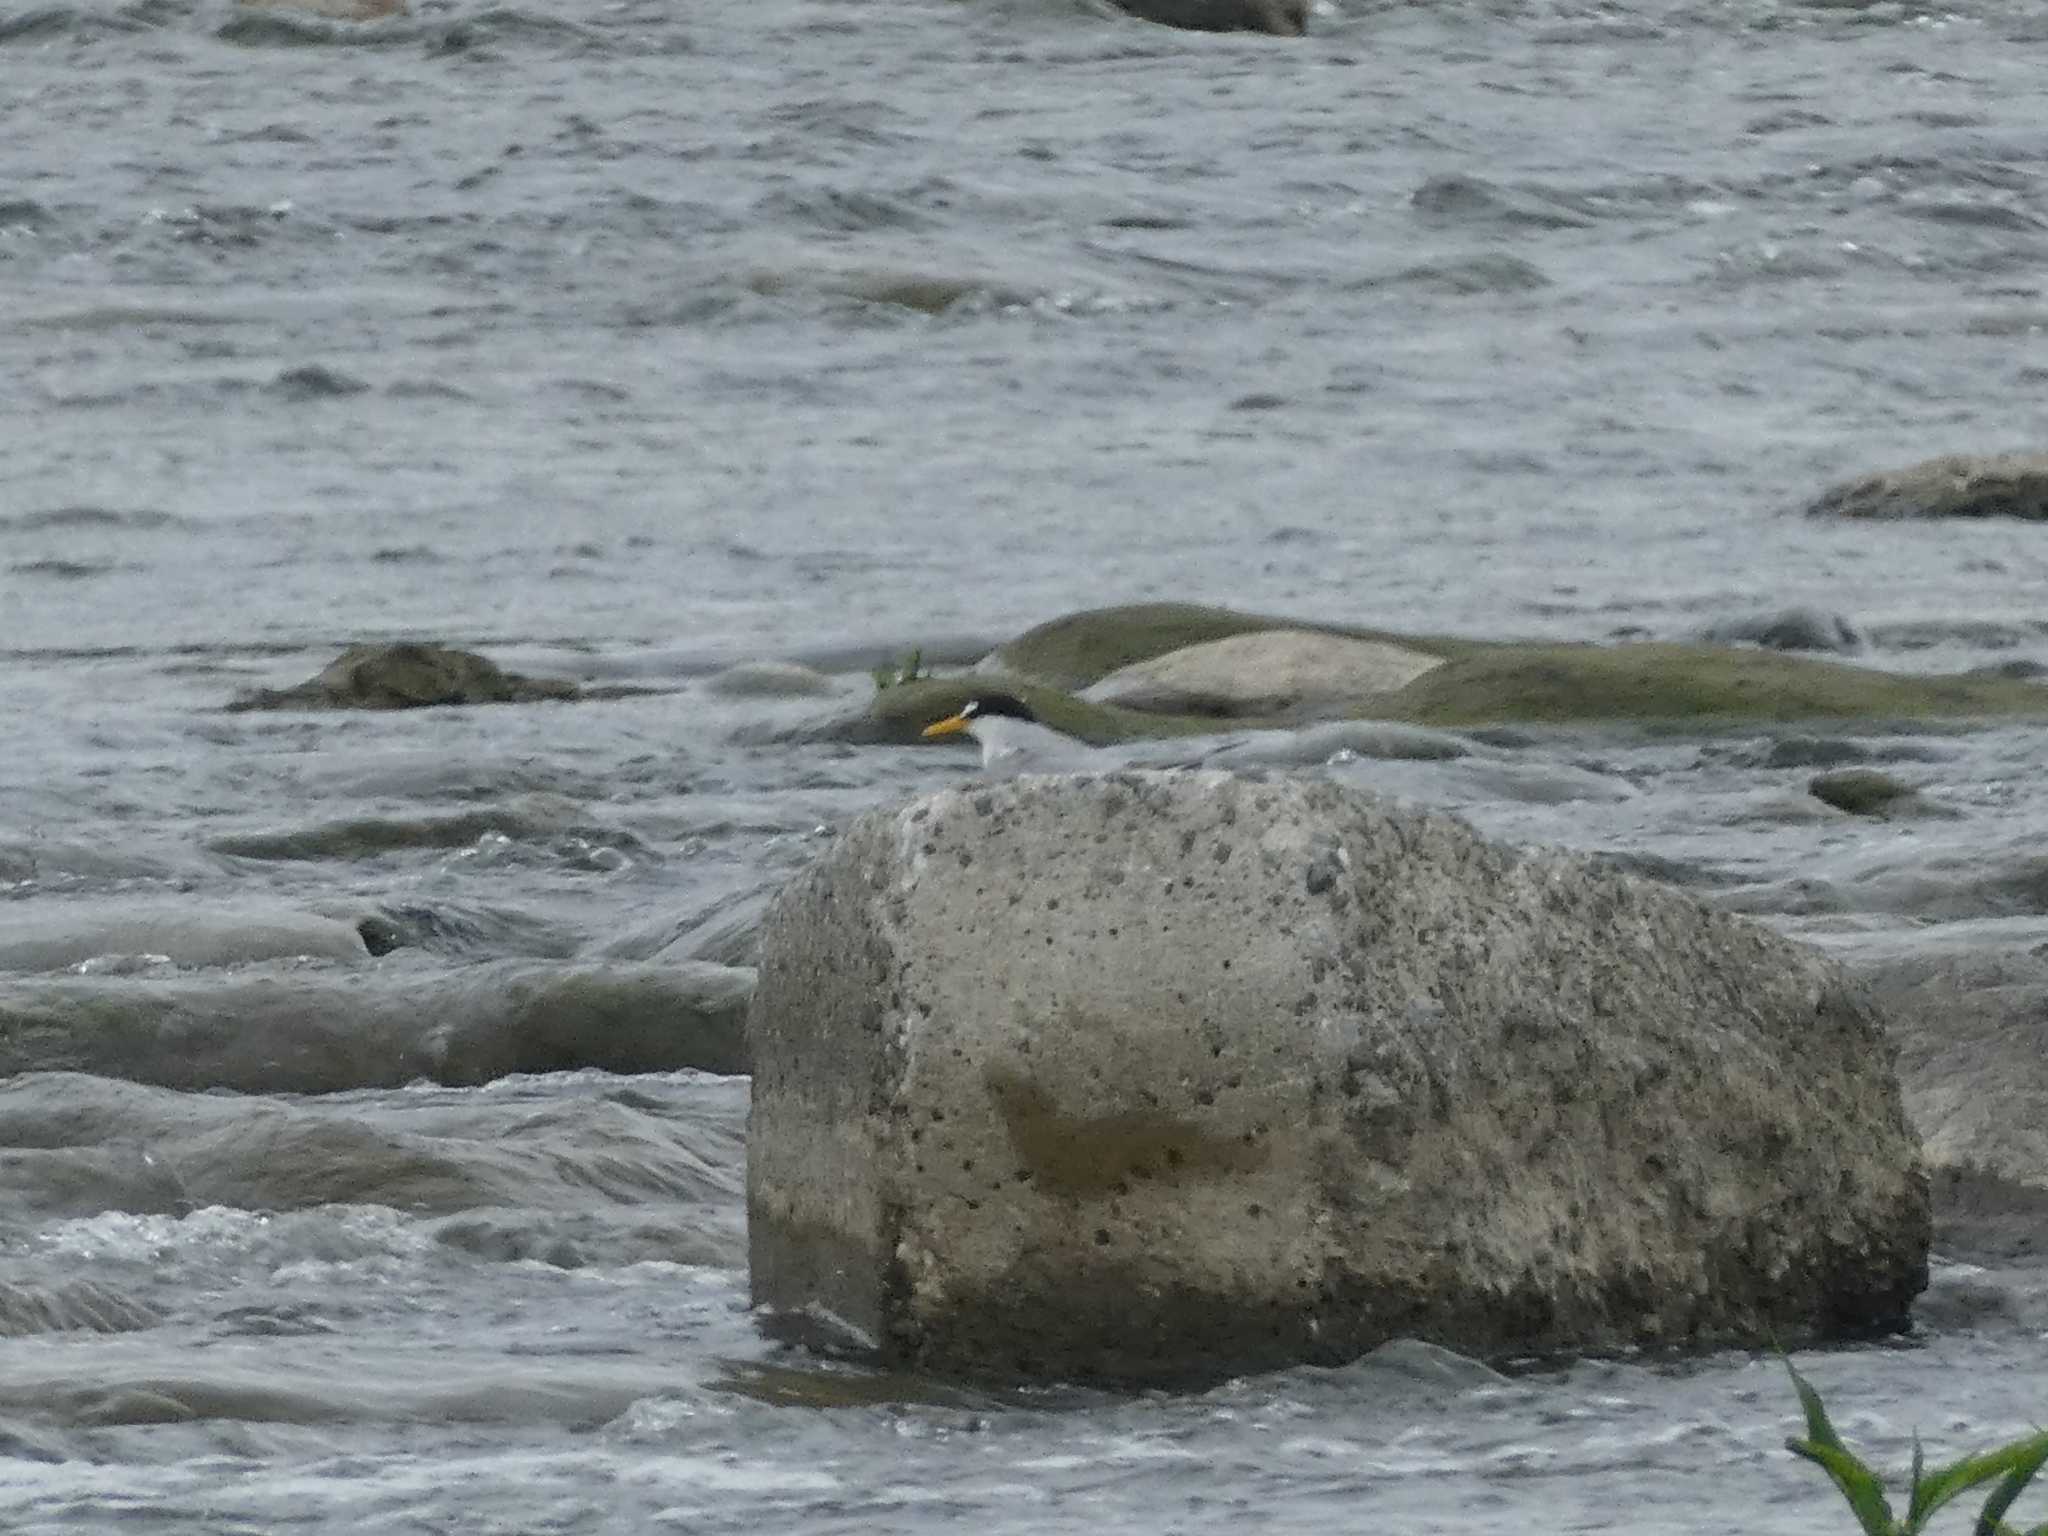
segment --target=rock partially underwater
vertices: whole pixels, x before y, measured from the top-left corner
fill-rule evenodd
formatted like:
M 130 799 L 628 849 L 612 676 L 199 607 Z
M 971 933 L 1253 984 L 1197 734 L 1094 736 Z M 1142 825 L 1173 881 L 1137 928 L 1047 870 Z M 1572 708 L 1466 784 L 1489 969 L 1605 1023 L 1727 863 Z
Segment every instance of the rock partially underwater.
M 1907 467 L 1871 474 L 1830 488 L 1805 507 L 1806 515 L 1877 520 L 2007 517 L 2035 521 L 2048 520 L 2048 454 L 2014 453 L 1988 456 L 1956 455 L 1934 458 Z
M 1705 626 L 1698 638 L 1713 645 L 1752 644 L 1771 650 L 1829 652 L 1849 655 L 1864 649 L 1866 642 L 1858 627 L 1843 614 L 1808 606 L 1796 606 L 1777 611 L 1726 619 Z
M 1249 32 L 1291 37 L 1305 36 L 1309 13 L 1308 0 L 1111 0 L 1117 9 L 1141 19 L 1186 30 L 1210 32 Z
M 971 673 L 943 675 L 879 690 L 866 707 L 802 731 L 811 738 L 870 744 L 914 744 L 925 726 L 954 712 L 976 693 L 998 687 L 1024 698 L 1041 721 L 1096 746 L 1214 733 L 1221 717 L 1236 727 L 1280 727 L 1318 719 L 1366 718 L 1424 726 L 1628 724 L 1660 728 L 1854 719 L 1863 723 L 2048 715 L 2048 687 L 2028 678 L 1896 672 L 1742 646 L 1667 643 L 1591 644 L 1488 642 L 1313 624 L 1196 605 L 1150 604 L 1080 612 L 1039 626 L 990 652 Z M 1177 674 L 1209 681 L 1154 689 L 1136 680 Z M 1242 661 L 1291 655 L 1295 661 L 1264 671 Z
M 596 1069 L 624 1073 L 695 1069 L 723 1074 L 746 1070 L 744 1023 L 754 972 L 701 962 L 582 965 L 512 960 L 468 965 L 436 975 L 374 976 L 253 971 L 235 975 L 24 978 L 0 983 L 0 1077 L 31 1071 L 79 1071 L 183 1090 L 313 1094 L 403 1085 L 421 1079 L 456 1085 L 481 1084 L 512 1073 Z
M 365 22 L 408 15 L 410 10 L 407 0 L 236 0 L 237 4 L 250 10 L 286 12 L 329 20 L 351 22 Z
M 754 1298 L 778 1314 L 833 1315 L 898 1364 L 991 1377 L 1172 1382 L 1306 1361 L 1346 1361 L 1395 1336 L 1418 1336 L 1482 1357 L 1663 1345 L 1778 1344 L 1899 1327 L 1926 1276 L 1929 1198 L 1880 1021 L 1827 958 L 1679 894 L 1570 858 L 1493 847 L 1452 819 L 1404 811 L 1334 784 L 1193 773 L 1026 779 L 939 795 L 863 819 L 777 902 L 765 929 L 749 1038 L 755 1065 L 747 1184 Z
M 351 965 L 370 958 L 364 937 L 356 924 L 273 904 L 250 903 L 211 908 L 157 901 L 75 908 L 56 904 L 18 907 L 0 916 L 0 972 L 53 972 L 87 965 L 106 972 L 154 962 L 184 968 L 218 967 L 300 957 Z
M 1808 781 L 1808 792 L 1822 802 L 1846 813 L 1884 820 L 1953 817 L 1959 813 L 1926 799 L 1917 789 L 1880 770 L 1850 767 L 1816 775 Z
M 426 643 L 355 644 L 309 681 L 282 690 L 258 689 L 228 704 L 229 710 L 288 709 L 395 709 L 491 703 L 524 703 L 577 698 L 580 690 L 570 681 L 508 673 L 486 658 L 472 652 Z

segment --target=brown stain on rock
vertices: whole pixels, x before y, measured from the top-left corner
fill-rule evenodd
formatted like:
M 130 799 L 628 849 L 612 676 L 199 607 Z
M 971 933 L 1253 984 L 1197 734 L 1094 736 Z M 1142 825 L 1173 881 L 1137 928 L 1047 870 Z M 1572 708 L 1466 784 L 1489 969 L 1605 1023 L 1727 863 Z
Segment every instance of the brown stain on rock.
M 1124 1112 L 1102 1116 L 1063 1113 L 1038 1081 L 1015 1069 L 991 1064 L 983 1073 L 984 1084 L 1001 1117 L 1021 1164 L 1045 1191 L 1075 1197 L 1100 1197 L 1133 1180 L 1211 1178 L 1251 1171 L 1264 1165 L 1269 1153 L 1261 1141 L 1206 1130 L 1190 1120 L 1156 1112 Z

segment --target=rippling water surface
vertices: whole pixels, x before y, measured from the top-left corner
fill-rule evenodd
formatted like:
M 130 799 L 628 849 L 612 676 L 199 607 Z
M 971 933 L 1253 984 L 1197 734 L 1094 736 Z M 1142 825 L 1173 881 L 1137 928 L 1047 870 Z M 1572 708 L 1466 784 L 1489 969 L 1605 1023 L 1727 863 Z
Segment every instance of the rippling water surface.
M 1506 1377 L 1417 1348 L 1174 1398 L 990 1392 L 827 1369 L 764 1344 L 747 1322 L 741 1169 L 745 1104 L 724 997 L 763 897 L 852 813 L 967 771 L 948 753 L 820 744 L 800 727 L 866 696 L 868 662 L 915 647 L 957 661 L 1035 621 L 1090 604 L 1184 597 L 1419 631 L 1663 639 L 1798 602 L 1844 612 L 1871 638 L 1870 663 L 1935 670 L 2048 660 L 2048 543 L 2027 525 L 1854 526 L 1792 515 L 1831 479 L 1933 454 L 2040 442 L 2048 230 L 2037 8 L 2019 3 L 1336 4 L 1303 41 L 1179 35 L 1062 0 L 432 3 L 367 27 L 208 0 L 0 5 L 0 969 L 0 1282 L 0 1520 L 17 1532 L 1008 1530 L 1799 1531 L 1842 1527 L 1827 1488 L 1783 1453 L 1791 1397 L 1774 1364 L 1732 1357 Z M 1494 834 L 1611 852 L 1842 949 L 1993 931 L 2017 949 L 2048 939 L 2035 726 L 1859 740 L 1956 815 L 1880 828 L 1799 813 L 1816 750 L 1774 739 L 1497 738 L 1458 763 L 1347 761 L 1328 771 L 1460 811 Z M 2009 1436 L 2040 1417 L 2042 1288 L 1946 1266 L 1916 1341 L 1807 1362 L 1887 1463 Z M 348 640 L 438 637 L 623 697 L 384 716 L 222 713 L 236 693 L 309 675 Z M 722 664 L 778 656 L 816 662 L 832 696 L 778 701 L 716 691 Z

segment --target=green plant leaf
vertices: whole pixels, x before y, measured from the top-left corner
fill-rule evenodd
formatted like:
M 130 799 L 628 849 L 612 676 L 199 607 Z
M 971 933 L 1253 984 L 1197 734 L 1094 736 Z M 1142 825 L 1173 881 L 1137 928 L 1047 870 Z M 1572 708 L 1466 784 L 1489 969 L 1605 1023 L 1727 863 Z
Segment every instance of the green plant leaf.
M 1876 1474 L 1839 1443 L 1823 1444 L 1813 1440 L 1787 1440 L 1787 1448 L 1826 1469 L 1850 1506 L 1867 1536 L 1899 1536 L 1900 1531 Z
M 1936 1511 L 1963 1492 L 1997 1478 L 2020 1475 L 2009 1496 L 1995 1510 L 1987 1503 L 1986 1513 L 1994 1523 L 2048 1457 L 2048 1434 L 1961 1459 L 1924 1477 L 1920 1475 L 1919 1447 L 1916 1435 L 1915 1480 L 1905 1530 L 1917 1534 Z
M 1970 1461 L 1997 1462 L 1993 1470 L 1975 1481 L 1984 1481 L 1989 1476 L 2003 1474 L 2003 1480 L 1987 1501 L 1977 1519 L 1975 1536 L 1993 1536 L 2006 1530 L 2002 1523 L 2003 1517 L 2025 1487 L 2048 1460 L 2048 1432 L 2043 1432 Z M 2048 1534 L 2048 1524 L 2036 1529 Z
M 1784 1357 L 1785 1365 L 1799 1398 L 1807 1427 L 1807 1439 L 1820 1446 L 1847 1452 L 1847 1447 L 1833 1428 L 1820 1395 L 1793 1367 L 1788 1357 Z

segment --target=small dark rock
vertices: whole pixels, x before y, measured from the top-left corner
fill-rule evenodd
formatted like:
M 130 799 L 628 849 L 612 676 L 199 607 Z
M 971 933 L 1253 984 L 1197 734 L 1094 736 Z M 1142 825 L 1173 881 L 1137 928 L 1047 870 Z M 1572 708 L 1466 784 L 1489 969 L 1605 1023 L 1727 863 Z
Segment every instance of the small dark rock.
M 371 387 L 358 378 L 320 364 L 311 364 L 287 369 L 279 373 L 270 387 L 274 393 L 291 400 L 304 401 L 340 398 L 365 392 Z
M 487 703 L 517 703 L 578 698 L 579 689 L 568 681 L 507 673 L 479 654 L 428 643 L 402 643 L 353 645 L 313 679 L 283 690 L 256 690 L 228 704 L 230 710 L 279 709 L 392 709 Z
M 1890 816 L 1906 805 L 1919 800 L 1917 791 L 1885 773 L 1874 769 L 1856 768 L 1818 774 L 1809 781 L 1808 792 L 1825 803 L 1852 814 L 1879 817 Z
M 1712 644 L 1752 644 L 1773 650 L 1854 653 L 1864 648 L 1864 638 L 1852 622 L 1843 615 L 1802 605 L 1777 612 L 1726 620 L 1707 626 L 1699 638 Z
M 355 924 L 371 957 L 381 957 L 405 946 L 407 940 L 404 932 L 397 923 L 381 915 L 373 914 L 362 918 Z
M 1307 32 L 1308 0 L 1114 0 L 1118 8 L 1141 19 L 1189 30 L 1212 32 L 1257 32 L 1280 36 L 1302 36 Z

